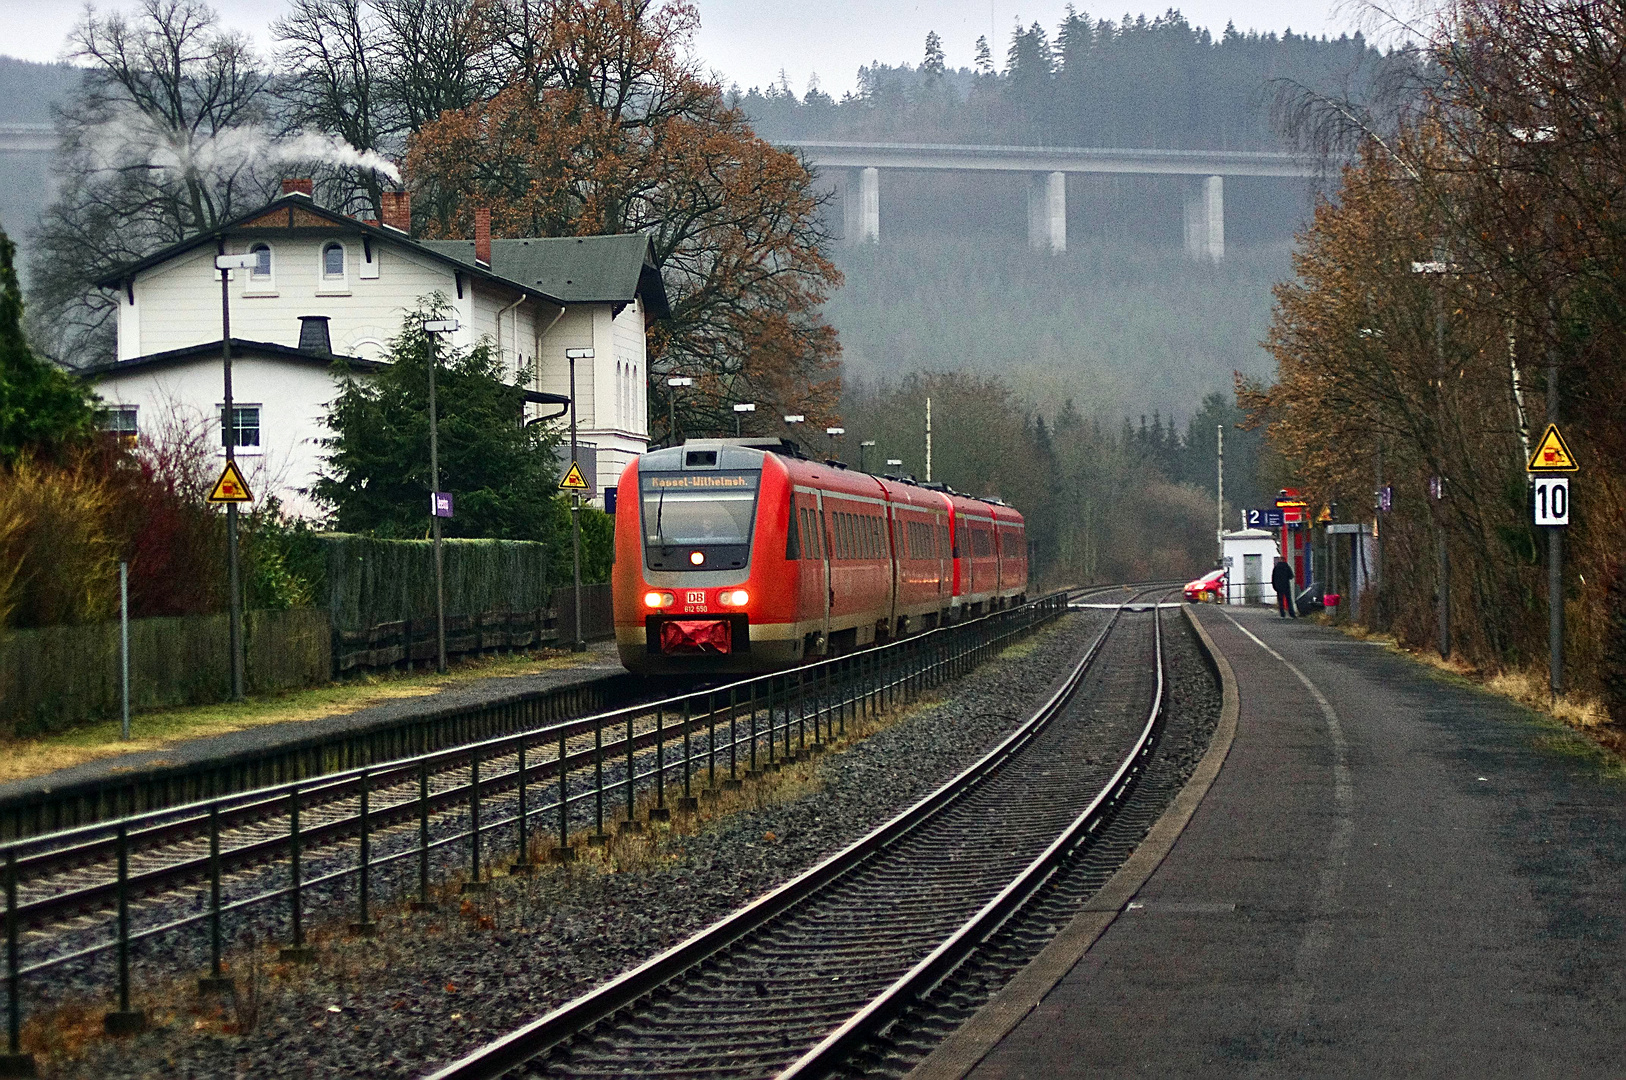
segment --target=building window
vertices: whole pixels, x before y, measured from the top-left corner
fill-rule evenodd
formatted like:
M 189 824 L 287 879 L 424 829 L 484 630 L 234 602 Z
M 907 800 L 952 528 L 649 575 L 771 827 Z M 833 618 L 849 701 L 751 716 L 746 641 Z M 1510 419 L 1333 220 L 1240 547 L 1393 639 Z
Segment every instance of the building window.
M 257 261 L 250 273 L 251 279 L 258 282 L 270 281 L 272 274 L 272 253 L 270 247 L 263 243 L 258 243 L 251 246 L 250 253 L 257 257 Z
M 101 418 L 103 430 L 119 438 L 128 446 L 135 446 L 138 439 L 138 406 L 115 406 L 104 411 Z
M 322 250 L 322 275 L 325 280 L 342 280 L 345 276 L 345 252 L 342 244 L 333 242 L 324 246 Z
M 232 411 L 232 445 L 238 452 L 259 453 L 261 448 L 261 407 L 257 405 L 238 405 L 234 403 Z M 221 407 L 222 414 L 225 408 Z

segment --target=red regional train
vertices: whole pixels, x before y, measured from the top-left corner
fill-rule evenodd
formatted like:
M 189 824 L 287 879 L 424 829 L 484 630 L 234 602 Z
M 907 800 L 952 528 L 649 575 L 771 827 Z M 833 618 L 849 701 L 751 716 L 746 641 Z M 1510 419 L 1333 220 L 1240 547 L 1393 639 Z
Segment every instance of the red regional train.
M 746 439 L 712 439 L 649 452 L 630 463 L 619 480 L 612 579 L 617 642 L 624 667 L 645 674 L 749 673 L 787 668 L 814 657 L 844 653 L 1024 601 L 1028 574 L 1024 519 L 1008 506 L 906 481 L 889 480 L 800 457 L 793 444 Z

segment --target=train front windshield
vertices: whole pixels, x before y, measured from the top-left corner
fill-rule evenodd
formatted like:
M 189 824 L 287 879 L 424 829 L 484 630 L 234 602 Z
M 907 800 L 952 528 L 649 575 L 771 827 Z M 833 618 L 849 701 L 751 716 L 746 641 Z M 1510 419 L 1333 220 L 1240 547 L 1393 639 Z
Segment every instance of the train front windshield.
M 660 570 L 739 569 L 748 563 L 760 472 L 683 472 L 645 472 L 640 478 L 644 543 L 648 568 Z

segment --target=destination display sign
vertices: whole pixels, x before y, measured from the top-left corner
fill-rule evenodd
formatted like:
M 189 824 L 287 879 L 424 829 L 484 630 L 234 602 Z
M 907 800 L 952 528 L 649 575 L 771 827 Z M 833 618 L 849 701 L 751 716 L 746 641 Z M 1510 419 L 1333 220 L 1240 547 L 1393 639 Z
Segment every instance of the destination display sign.
M 643 489 L 651 491 L 666 490 L 750 490 L 756 488 L 759 474 L 753 473 L 706 473 L 684 472 L 680 473 L 646 473 L 641 476 Z

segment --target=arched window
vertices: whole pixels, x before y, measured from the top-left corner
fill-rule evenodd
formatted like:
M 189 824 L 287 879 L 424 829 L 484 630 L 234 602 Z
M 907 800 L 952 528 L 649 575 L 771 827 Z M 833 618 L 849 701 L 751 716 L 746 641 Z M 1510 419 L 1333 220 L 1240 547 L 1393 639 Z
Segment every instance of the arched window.
M 322 248 L 322 271 L 324 279 L 343 279 L 345 275 L 345 253 L 343 245 L 336 242 L 330 242 Z
M 268 281 L 272 276 L 272 253 L 270 247 L 264 243 L 256 243 L 250 247 L 250 253 L 257 257 L 257 261 L 250 273 L 250 277 L 257 281 Z

